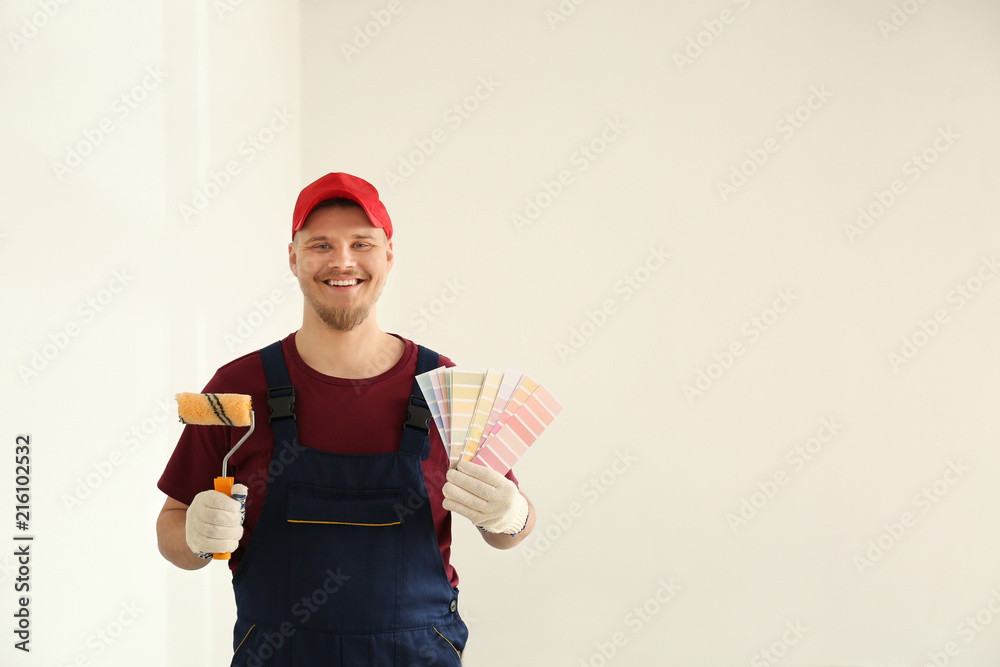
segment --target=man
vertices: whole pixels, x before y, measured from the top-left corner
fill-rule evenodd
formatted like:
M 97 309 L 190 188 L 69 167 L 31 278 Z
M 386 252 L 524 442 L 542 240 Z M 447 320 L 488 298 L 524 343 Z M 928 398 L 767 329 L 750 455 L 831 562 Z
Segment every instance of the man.
M 392 224 L 375 188 L 360 178 L 334 172 L 302 190 L 294 208 L 289 264 L 305 298 L 302 327 L 281 341 L 220 367 L 204 392 L 250 394 L 255 412 L 256 430 L 229 460 L 230 473 L 246 496 L 244 521 L 239 501 L 210 489 L 224 456 L 246 431 L 232 427 L 187 426 L 157 486 L 168 496 L 157 520 L 158 547 L 166 559 L 185 570 L 205 567 L 209 553 L 233 552 L 230 563 L 237 606 L 233 665 L 458 665 L 468 632 L 457 611 L 458 577 L 450 564 L 451 510 L 471 519 L 489 545 L 503 549 L 515 546 L 529 534 L 535 522 L 533 506 L 518 490 L 515 477 L 465 462 L 449 472 L 447 451 L 435 429 L 426 427 L 428 413 L 415 388 L 414 375 L 453 362 L 404 338 L 379 330 L 374 309 L 393 264 Z

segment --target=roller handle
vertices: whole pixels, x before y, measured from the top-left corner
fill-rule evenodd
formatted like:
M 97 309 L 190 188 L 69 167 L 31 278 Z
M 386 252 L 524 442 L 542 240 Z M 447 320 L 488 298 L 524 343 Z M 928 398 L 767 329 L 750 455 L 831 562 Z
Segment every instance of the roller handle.
M 234 484 L 234 477 L 216 477 L 214 480 L 214 487 L 216 491 L 226 494 L 228 496 L 232 497 L 232 488 Z M 230 560 L 231 554 L 229 553 L 213 553 L 213 559 L 218 560 Z

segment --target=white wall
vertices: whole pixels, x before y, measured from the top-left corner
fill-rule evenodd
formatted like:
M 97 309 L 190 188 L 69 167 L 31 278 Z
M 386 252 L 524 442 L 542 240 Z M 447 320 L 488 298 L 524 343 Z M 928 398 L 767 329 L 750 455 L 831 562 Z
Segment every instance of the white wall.
M 410 2 L 313 2 L 243 2 L 221 17 L 212 3 L 67 3 L 26 44 L 0 49 L 7 144 L 1 182 L 10 215 L 0 223 L 0 276 L 10 358 L 3 382 L 5 440 L 30 432 L 33 445 L 33 648 L 32 658 L 0 647 L 1 663 L 69 665 L 81 655 L 95 664 L 225 664 L 233 609 L 226 571 L 178 572 L 156 554 L 152 523 L 163 497 L 154 486 L 180 429 L 157 405 L 176 391 L 199 389 L 218 365 L 272 341 L 299 325 L 301 297 L 284 278 L 288 217 L 298 188 L 324 172 L 342 170 L 366 177 L 380 189 L 395 224 L 397 263 L 379 308 L 380 324 L 476 368 L 513 366 L 535 373 L 566 404 L 565 412 L 516 470 L 540 514 L 536 534 L 515 552 L 490 551 L 467 522 L 457 522 L 454 561 L 462 579 L 462 609 L 472 633 L 465 664 L 672 665 L 770 664 L 761 652 L 774 649 L 779 665 L 923 665 L 933 657 L 958 666 L 994 665 L 1000 652 L 1000 621 L 987 606 L 1000 589 L 995 483 L 998 284 L 989 268 L 1000 254 L 995 193 L 1000 9 L 991 2 L 583 2 L 502 3 Z M 77 169 L 60 179 L 51 166 L 107 116 L 114 128 Z M 231 159 L 241 171 L 189 222 L 179 209 Z M 127 117 L 115 116 L 112 104 L 159 64 L 167 75 Z M 276 107 L 295 117 L 252 162 L 239 146 L 267 126 Z M 90 320 L 78 308 L 124 269 L 134 279 Z M 34 377 L 18 373 L 72 322 L 80 328 Z M 121 463 L 77 506 L 64 499 L 117 452 Z M 109 646 L 92 639 L 133 602 L 143 611 Z M 3 34 L 20 31 L 42 3 L 7 3 Z M 236 330 L 277 289 L 279 305 L 244 341 Z M 718 189 L 754 154 L 762 164 L 728 195 Z M 860 206 L 878 212 L 878 198 L 893 202 L 865 229 L 855 226 Z M 808 462 L 793 453 L 818 434 L 828 440 Z M 4 455 L 0 489 L 12 489 L 13 456 Z M 12 558 L 0 556 L 0 586 L 10 591 Z M 702 372 L 715 376 L 701 395 L 684 394 Z M 355 53 L 344 50 L 367 27 L 374 36 Z M 441 310 L 441 292 L 457 282 L 461 293 Z M 125 433 L 146 427 L 145 440 L 130 449 Z M 593 140 L 601 155 L 582 161 L 578 149 Z M 783 292 L 792 303 L 782 314 L 767 311 Z M 926 151 L 936 161 L 922 172 L 912 160 Z M 736 524 L 744 500 L 760 507 Z M 691 39 L 705 44 L 678 65 Z M 650 260 L 652 248 L 671 255 L 662 266 Z M 452 106 L 476 107 L 459 123 Z M 400 160 L 421 164 L 400 176 Z M 903 338 L 919 346 L 907 359 Z M 624 276 L 646 281 L 630 291 Z
M 954 665 L 995 665 L 1000 648 L 996 624 L 967 643 L 956 627 L 1000 590 L 995 517 L 997 327 L 1000 280 L 989 281 L 965 307 L 948 298 L 955 286 L 975 279 L 983 257 L 998 258 L 996 179 L 999 10 L 994 2 L 924 3 L 903 26 L 883 37 L 878 24 L 892 15 L 894 2 L 534 3 L 399 2 L 400 12 L 357 54 L 343 48 L 387 2 L 303 4 L 303 180 L 340 168 L 366 175 L 383 192 L 396 226 L 397 264 L 379 314 L 383 326 L 417 338 L 473 368 L 512 365 L 535 372 L 567 405 L 564 414 L 516 469 L 541 518 L 530 551 L 492 553 L 460 524 L 455 555 L 472 632 L 468 665 L 603 664 L 599 644 L 621 640 L 610 665 L 749 665 L 796 621 L 808 629 L 780 664 L 916 665 L 955 640 Z M 777 148 L 737 192 L 723 198 L 716 185 L 770 137 Z M 906 511 L 915 521 L 882 558 L 860 573 L 854 560 Z M 904 192 L 871 227 L 850 239 L 846 226 L 897 178 Z M 940 309 L 948 319 L 912 359 L 894 369 L 888 356 Z M 726 518 L 780 470 L 786 481 L 747 524 L 731 530 Z M 682 390 L 734 342 L 744 350 L 702 395 L 689 402 Z M 916 181 L 904 165 L 950 128 L 958 138 Z M 824 419 L 836 421 L 837 433 L 799 470 L 785 456 L 817 433 Z M 512 221 L 564 169 L 572 180 L 529 225 Z M 947 473 L 951 460 L 969 467 L 938 503 L 915 506 L 912 497 Z M 725 10 L 730 21 L 689 65 L 673 59 Z M 743 332 L 785 290 L 794 295 L 792 306 L 755 339 Z M 579 146 L 599 137 L 609 118 L 625 127 L 592 163 L 573 159 Z M 681 590 L 641 627 L 629 614 L 672 580 Z M 626 452 L 636 459 L 603 494 L 584 488 Z M 402 183 L 390 175 L 438 129 L 441 140 Z M 606 300 L 614 309 L 576 351 L 559 353 Z M 450 279 L 467 288 L 433 323 L 422 318 Z M 482 77 L 498 83 L 460 124 L 448 111 L 474 93 Z M 645 275 L 650 247 L 671 254 L 664 267 Z M 649 278 L 639 291 L 615 290 L 624 275 Z M 546 12 L 575 6 L 567 20 L 550 25 Z M 577 503 L 580 515 L 565 529 L 556 520 Z M 796 111 L 806 118 L 797 129 L 777 124 Z
M 227 570 L 181 572 L 162 559 L 156 549 L 154 522 L 164 497 L 154 486 L 180 432 L 173 393 L 200 390 L 217 366 L 252 349 L 249 340 L 225 341 L 259 300 L 284 287 L 282 264 L 291 204 L 300 185 L 298 4 L 247 2 L 221 13 L 222 2 L 34 2 L 4 3 L 2 57 L 4 151 L 2 187 L 6 215 L 0 224 L 0 273 L 7 365 L 2 379 L 4 456 L 0 457 L 6 526 L 0 566 L 4 636 L 0 665 L 126 665 L 139 658 L 149 665 L 228 664 L 234 608 Z M 13 649 L 13 523 L 14 439 L 27 432 L 32 440 L 32 653 Z M 257 340 L 275 339 L 300 316 L 289 295 L 273 316 L 253 332 Z M 259 150 L 242 144 L 268 127 L 275 109 L 294 117 Z M 207 185 L 232 160 L 239 171 L 217 192 Z M 88 153 L 67 172 L 52 163 L 66 163 L 68 150 Z M 193 215 L 196 188 L 213 196 Z M 32 35 L 22 43 L 8 35 Z

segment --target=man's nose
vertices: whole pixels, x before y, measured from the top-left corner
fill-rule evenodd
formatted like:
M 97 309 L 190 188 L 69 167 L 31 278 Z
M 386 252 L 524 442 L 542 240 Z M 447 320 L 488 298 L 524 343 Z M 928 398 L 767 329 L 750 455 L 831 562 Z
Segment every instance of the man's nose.
M 340 246 L 331 251 L 328 256 L 328 266 L 331 268 L 340 268 L 351 267 L 356 264 L 354 256 L 350 250 L 350 246 Z

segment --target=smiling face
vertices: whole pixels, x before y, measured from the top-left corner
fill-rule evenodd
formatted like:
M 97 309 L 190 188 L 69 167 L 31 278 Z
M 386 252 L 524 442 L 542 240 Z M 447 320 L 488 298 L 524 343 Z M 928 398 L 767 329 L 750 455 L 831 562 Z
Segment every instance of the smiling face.
M 338 331 L 349 331 L 366 321 L 381 293 L 393 261 L 392 243 L 388 242 L 384 231 L 373 226 L 362 208 L 352 205 L 320 206 L 311 212 L 289 246 L 289 263 L 293 274 L 297 277 L 307 305 L 307 318 L 311 313 L 328 327 Z

